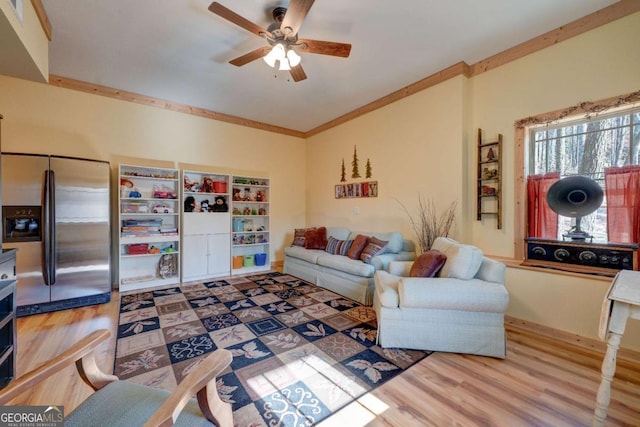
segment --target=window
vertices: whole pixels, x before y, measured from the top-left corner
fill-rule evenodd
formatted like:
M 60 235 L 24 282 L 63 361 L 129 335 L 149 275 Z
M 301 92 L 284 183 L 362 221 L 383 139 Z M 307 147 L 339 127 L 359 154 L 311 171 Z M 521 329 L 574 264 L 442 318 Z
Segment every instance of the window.
M 528 174 L 543 174 L 551 172 L 559 172 L 561 177 L 580 175 L 592 178 L 604 188 L 604 169 L 613 166 L 623 166 L 633 164 L 640 164 L 640 108 L 635 108 L 597 117 L 550 126 L 531 128 L 529 136 L 529 155 Z M 607 242 L 606 197 L 600 208 L 593 213 L 582 218 L 582 229 L 593 235 L 594 241 Z M 558 241 L 575 224 L 572 218 L 559 216 Z

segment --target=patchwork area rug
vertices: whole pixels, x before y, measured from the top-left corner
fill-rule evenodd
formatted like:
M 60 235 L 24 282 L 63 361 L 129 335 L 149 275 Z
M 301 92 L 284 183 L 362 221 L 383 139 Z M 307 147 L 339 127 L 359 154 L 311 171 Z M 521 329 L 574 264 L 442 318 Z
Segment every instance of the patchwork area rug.
M 233 406 L 235 424 L 240 427 L 269 425 L 296 426 L 313 425 L 428 356 L 429 352 L 395 349 L 383 349 L 376 345 L 376 320 L 374 310 L 292 276 L 274 272 L 260 275 L 227 278 L 210 282 L 194 283 L 121 296 L 121 301 L 114 373 L 122 379 L 171 391 L 207 354 L 218 348 L 228 348 L 233 354 L 233 362 L 217 382 L 220 397 Z

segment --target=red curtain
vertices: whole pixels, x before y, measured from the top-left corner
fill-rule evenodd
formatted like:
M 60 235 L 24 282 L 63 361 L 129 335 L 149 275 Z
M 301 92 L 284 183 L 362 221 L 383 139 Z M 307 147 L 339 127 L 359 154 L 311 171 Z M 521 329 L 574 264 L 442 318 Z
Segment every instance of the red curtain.
M 527 181 L 528 227 L 528 237 L 536 237 L 550 239 L 557 239 L 558 215 L 549 206 L 546 199 L 547 193 L 552 184 L 559 180 L 560 176 L 560 172 L 552 172 L 547 174 L 537 175 L 529 175 Z
M 608 240 L 611 242 L 624 243 L 640 243 L 640 165 L 629 165 L 631 166 L 605 168 L 605 190 L 607 205 L 607 224 Z

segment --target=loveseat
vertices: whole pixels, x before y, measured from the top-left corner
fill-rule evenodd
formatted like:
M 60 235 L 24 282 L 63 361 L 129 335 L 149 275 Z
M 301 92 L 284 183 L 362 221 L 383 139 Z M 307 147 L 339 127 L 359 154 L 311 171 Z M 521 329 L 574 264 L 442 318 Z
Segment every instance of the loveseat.
M 376 312 L 378 325 L 378 343 L 382 348 L 391 347 L 474 354 L 502 358 L 506 356 L 506 337 L 504 325 L 504 314 L 508 305 L 509 297 L 505 284 L 505 265 L 500 262 L 484 257 L 482 251 L 474 246 L 462 244 L 451 239 L 439 237 L 430 248 L 445 255 L 446 260 L 435 277 L 409 277 L 413 262 L 391 262 L 387 271 L 378 271 L 375 275 L 375 291 L 373 307 Z
M 375 254 L 366 263 L 360 259 L 352 259 L 345 255 L 333 254 L 324 249 L 311 249 L 296 245 L 285 247 L 284 273 L 292 275 L 330 290 L 366 305 L 372 305 L 374 285 L 373 278 L 376 271 L 386 269 L 391 261 L 411 261 L 416 258 L 413 242 L 404 239 L 400 232 L 390 232 L 386 233 L 354 231 L 346 228 L 336 227 L 326 227 L 326 234 L 328 241 L 334 239 L 340 242 L 354 241 L 358 235 L 372 237 L 387 243 L 381 251 Z

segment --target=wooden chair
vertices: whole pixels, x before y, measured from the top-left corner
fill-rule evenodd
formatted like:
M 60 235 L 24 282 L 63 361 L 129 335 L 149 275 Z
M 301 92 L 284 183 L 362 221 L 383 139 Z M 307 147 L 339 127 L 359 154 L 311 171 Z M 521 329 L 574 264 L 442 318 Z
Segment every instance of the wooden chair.
M 65 427 L 78 426 L 127 426 L 161 427 L 170 426 L 204 426 L 233 427 L 232 411 L 231 405 L 220 400 L 216 387 L 216 378 L 231 362 L 233 357 L 230 351 L 220 348 L 208 356 L 188 374 L 173 393 L 136 384 L 102 372 L 97 366 L 94 351 L 101 343 L 110 337 L 110 331 L 102 329 L 92 333 L 55 358 L 47 362 L 38 368 L 18 378 L 6 388 L 0 391 L 0 406 L 4 404 L 54 374 L 74 363 L 83 381 L 96 391 L 65 417 Z M 197 404 L 190 398 L 197 395 Z

